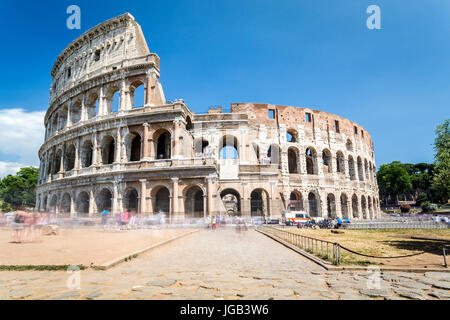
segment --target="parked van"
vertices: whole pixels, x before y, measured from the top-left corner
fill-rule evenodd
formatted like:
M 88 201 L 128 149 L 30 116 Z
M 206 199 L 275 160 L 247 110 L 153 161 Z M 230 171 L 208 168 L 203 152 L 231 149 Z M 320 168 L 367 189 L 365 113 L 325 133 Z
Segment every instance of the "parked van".
M 299 222 L 301 223 L 305 223 L 310 220 L 311 220 L 311 217 L 304 211 L 289 211 L 284 214 L 284 223 L 287 225 L 298 224 Z

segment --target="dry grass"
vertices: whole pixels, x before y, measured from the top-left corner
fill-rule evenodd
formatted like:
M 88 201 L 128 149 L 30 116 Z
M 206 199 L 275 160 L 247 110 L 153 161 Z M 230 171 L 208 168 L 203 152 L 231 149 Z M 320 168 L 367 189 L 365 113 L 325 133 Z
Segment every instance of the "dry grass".
M 423 236 L 450 239 L 450 230 L 422 230 L 410 229 L 382 230 L 343 230 L 344 234 L 339 234 L 331 233 L 331 230 L 321 229 L 317 230 L 290 228 L 283 230 L 288 230 L 295 233 L 315 238 L 332 242 L 336 242 L 356 252 L 376 256 L 386 257 L 408 255 L 425 251 L 427 253 L 416 256 L 404 258 L 388 259 L 369 258 L 353 254 L 344 250 L 341 250 L 343 264 L 354 265 L 361 265 L 378 264 L 388 266 L 431 267 L 443 267 L 443 262 L 442 249 L 443 241 L 434 241 L 411 239 L 410 236 Z

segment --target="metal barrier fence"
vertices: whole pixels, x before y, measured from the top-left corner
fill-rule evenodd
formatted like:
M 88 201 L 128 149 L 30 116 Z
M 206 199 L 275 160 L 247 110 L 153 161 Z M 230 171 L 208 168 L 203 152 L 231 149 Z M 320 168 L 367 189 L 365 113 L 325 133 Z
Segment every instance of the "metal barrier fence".
M 437 224 L 432 221 L 426 221 L 418 222 L 420 221 L 408 222 L 378 222 L 372 221 L 374 222 L 361 222 L 345 224 L 342 226 L 346 229 L 351 229 L 355 230 L 360 229 L 446 229 L 450 227 L 446 224 L 441 222 Z
M 305 236 L 277 228 L 266 226 L 261 226 L 257 228 L 265 232 L 281 239 L 297 247 L 313 254 L 317 255 L 323 259 L 328 260 L 334 264 L 334 265 L 338 265 L 341 261 L 341 257 L 340 248 L 339 244 L 327 241 Z

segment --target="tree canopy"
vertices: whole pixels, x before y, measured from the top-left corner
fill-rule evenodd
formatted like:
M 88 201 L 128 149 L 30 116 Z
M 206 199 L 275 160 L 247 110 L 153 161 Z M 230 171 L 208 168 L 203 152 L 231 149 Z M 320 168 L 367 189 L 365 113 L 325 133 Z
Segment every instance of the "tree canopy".
M 377 180 L 381 196 L 390 195 L 395 198 L 407 191 L 411 190 L 413 187 L 411 182 L 411 178 L 404 164 L 398 161 L 394 161 L 393 163 L 381 165 L 378 171 L 377 176 Z
M 15 209 L 21 207 L 34 207 L 36 199 L 35 190 L 38 179 L 39 172 L 38 168 L 29 167 L 19 169 L 16 175 L 9 175 L 0 180 L 0 197 L 2 200 L 1 204 L 2 210 L 6 210 Z
M 435 172 L 433 180 L 432 188 L 439 197 L 442 202 L 448 202 L 450 195 L 450 130 L 449 132 L 450 119 L 447 119 L 442 125 L 438 125 L 436 129 L 436 135 L 434 147 L 435 152 L 435 163 L 434 161 Z

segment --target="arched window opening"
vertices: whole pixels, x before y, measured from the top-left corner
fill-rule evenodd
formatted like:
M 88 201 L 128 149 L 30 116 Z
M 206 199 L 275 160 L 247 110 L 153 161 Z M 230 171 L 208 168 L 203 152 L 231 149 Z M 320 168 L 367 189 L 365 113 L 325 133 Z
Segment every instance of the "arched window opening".
M 332 173 L 332 160 L 331 153 L 328 149 L 324 149 L 322 153 L 322 157 L 323 171 L 325 173 Z
M 251 192 L 251 201 L 250 199 L 251 204 L 251 216 L 268 216 L 269 212 L 268 211 L 269 205 L 268 201 L 269 201 L 268 195 L 266 191 L 262 189 L 257 189 Z
M 113 164 L 115 159 L 115 141 L 113 137 L 111 136 L 107 136 L 103 138 L 102 149 L 102 162 L 104 165 Z
M 78 123 L 81 119 L 81 111 L 82 113 L 81 106 L 81 102 L 82 101 L 78 100 L 71 106 L 71 120 L 72 124 L 74 124 Z
M 82 146 L 81 149 L 81 164 L 82 168 L 86 168 L 91 166 L 92 164 L 93 150 L 93 146 L 91 141 L 85 141 Z
M 302 211 L 304 210 L 303 201 L 301 193 L 294 191 L 295 192 L 291 192 L 290 196 L 289 209 L 292 211 Z
M 293 142 L 291 143 L 297 142 L 297 137 L 296 139 L 297 134 L 295 130 L 288 130 L 286 134 L 286 141 L 289 142 Z
M 308 195 L 309 213 L 311 217 L 318 217 L 319 215 L 319 205 L 318 200 L 315 194 L 311 192 Z
M 80 193 L 77 198 L 77 216 L 87 216 L 89 212 L 89 210 L 90 202 L 88 193 L 83 191 L 83 192 Z
M 220 159 L 237 159 L 239 158 L 238 145 L 238 141 L 236 137 L 229 135 L 225 135 L 224 137 L 223 135 L 219 148 L 220 152 L 219 150 Z
M 372 201 L 370 196 L 369 195 L 367 200 L 368 206 L 368 213 L 369 219 L 373 219 Z
M 54 163 L 52 164 L 53 170 L 53 174 L 59 173 L 61 169 L 61 165 L 60 167 L 62 154 L 61 150 L 58 150 L 55 156 Z
M 327 195 L 327 213 L 328 217 L 335 219 L 337 217 L 336 208 L 335 195 L 330 193 L 330 194 Z
M 363 196 L 361 196 L 361 209 L 363 218 L 365 219 L 369 218 L 367 216 L 367 207 L 366 198 Z
M 348 200 L 346 194 L 341 194 L 340 199 L 341 206 L 341 210 L 342 218 L 347 218 L 349 217 L 348 212 L 348 203 L 347 205 Z
M 60 213 L 64 216 L 70 216 L 71 200 L 71 198 L 69 194 L 67 193 L 65 193 L 62 198 L 61 203 L 61 208 Z
M 364 161 L 364 171 L 366 180 L 369 180 L 368 164 L 368 163 L 366 158 Z
M 171 157 L 171 136 L 169 132 L 165 131 L 164 132 L 160 134 L 156 140 L 157 142 L 157 149 L 156 147 L 157 153 L 157 159 L 170 159 Z
M 339 150 L 336 154 L 336 171 L 339 173 L 345 173 L 345 162 L 343 153 L 340 151 Z
M 347 139 L 346 146 L 347 151 L 353 151 L 353 147 L 352 142 L 350 139 Z
M 353 217 L 355 218 L 359 218 L 360 214 L 359 216 L 358 199 L 358 197 L 354 194 L 352 197 L 352 207 Z
M 144 85 L 142 81 L 136 81 L 131 84 L 130 88 L 131 102 L 132 108 L 138 108 L 144 106 L 145 102 L 145 92 Z
M 49 209 L 50 209 L 50 213 L 55 214 L 56 214 L 57 208 L 57 196 L 55 195 L 53 195 L 51 199 Z
M 297 153 L 293 148 L 289 148 L 288 151 L 288 165 L 289 173 L 294 173 L 294 174 L 298 173 L 298 160 Z
M 226 189 L 220 193 L 220 196 L 222 201 L 223 207 L 221 211 L 222 211 L 229 216 L 240 216 L 241 214 L 241 209 L 240 196 L 238 192 L 232 189 Z
M 190 117 L 188 116 L 186 119 L 186 130 L 188 131 L 192 131 L 193 129 L 193 125 Z
M 356 175 L 354 161 L 352 156 L 349 156 L 348 160 L 348 164 L 349 170 L 350 180 L 356 180 Z
M 120 91 L 118 87 L 114 86 L 108 89 L 106 103 L 107 113 L 111 113 L 120 111 L 119 110 L 120 96 Z
M 76 152 L 75 148 L 73 144 L 71 144 L 68 148 L 65 153 L 65 157 L 64 166 L 65 171 L 69 171 L 73 169 L 74 169 L 75 161 L 75 152 Z
M 270 164 L 279 165 L 280 163 L 280 149 L 278 145 L 274 144 L 270 146 L 267 153 L 267 156 L 269 160 Z
M 364 181 L 364 179 L 363 166 L 362 161 L 360 157 L 358 157 L 357 160 L 358 173 L 359 179 L 360 181 Z
M 59 124 L 59 128 L 60 130 L 63 129 L 67 126 L 68 108 L 67 105 L 66 107 L 65 105 L 61 111 L 59 119 L 60 123 Z
M 169 190 L 165 187 L 160 187 L 157 191 L 154 197 L 154 212 L 159 213 L 163 213 L 168 214 L 170 211 L 170 194 Z
M 136 135 L 131 142 L 130 151 L 130 156 L 129 161 L 140 161 L 141 159 L 141 139 L 140 135 Z
M 132 188 L 127 191 L 124 198 L 124 206 L 125 210 L 132 212 L 138 212 L 138 198 L 139 200 L 138 191 L 137 193 L 136 189 Z
M 86 107 L 87 119 L 91 119 L 95 117 L 98 113 L 98 94 L 96 93 L 91 93 L 88 97 L 86 104 Z
M 306 151 L 306 164 L 307 174 L 317 174 L 316 163 L 316 154 L 315 150 L 311 148 L 307 148 Z
M 185 216 L 189 218 L 200 218 L 204 216 L 204 195 L 203 191 L 200 187 L 196 186 L 192 186 L 186 191 L 185 196 Z
M 197 139 L 194 144 L 194 151 L 195 157 L 207 157 L 211 156 L 210 150 L 209 143 L 207 140 L 203 140 L 202 138 L 198 139 Z
M 106 188 L 105 188 L 101 190 L 101 191 L 98 195 L 96 200 L 97 210 L 99 212 L 104 211 L 102 210 L 107 210 L 111 211 L 112 205 L 112 194 L 110 190 Z

